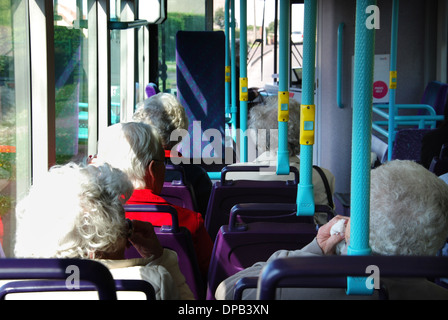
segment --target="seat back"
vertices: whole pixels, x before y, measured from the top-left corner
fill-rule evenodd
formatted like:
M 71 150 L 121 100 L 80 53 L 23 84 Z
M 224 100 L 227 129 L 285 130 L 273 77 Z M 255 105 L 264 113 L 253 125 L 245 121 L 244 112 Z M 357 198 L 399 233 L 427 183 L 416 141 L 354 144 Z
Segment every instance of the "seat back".
M 65 280 L 29 280 L 25 281 L 12 281 L 7 283 L 0 287 L 0 300 L 4 300 L 8 294 L 29 293 L 58 292 L 62 292 L 73 291 L 74 289 L 68 287 Z M 115 285 L 118 296 L 122 292 L 130 291 L 135 292 L 140 292 L 144 294 L 147 300 L 156 300 L 154 287 L 148 282 L 144 280 L 115 280 Z M 76 291 L 97 291 L 95 285 L 86 281 L 80 281 L 75 288 Z M 43 296 L 37 295 L 36 299 L 42 299 Z M 135 299 L 134 295 L 131 299 Z
M 444 110 L 448 95 L 448 84 L 437 81 L 430 81 L 426 87 L 422 97 L 421 102 L 423 104 L 431 105 L 434 109 L 437 115 L 444 115 Z
M 201 154 L 203 150 L 211 142 L 201 138 L 209 128 L 220 134 L 220 138 L 225 136 L 225 68 L 225 36 L 223 31 L 178 31 L 176 35 L 176 67 L 177 95 L 181 103 L 185 108 L 189 123 L 190 140 L 183 139 L 184 142 L 189 142 L 188 150 L 182 150 L 182 154 L 188 158 L 207 158 Z M 220 139 L 223 148 L 220 154 L 224 156 L 224 139 Z M 216 147 L 217 140 L 214 140 L 214 147 Z
M 448 144 L 447 144 L 442 145 L 442 146 L 440 154 L 432 159 L 429 169 L 432 172 L 438 176 L 440 176 L 448 172 Z
M 397 131 L 395 137 L 392 153 L 392 160 L 396 159 L 405 160 L 410 160 L 418 162 L 422 161 L 421 160 L 421 149 L 423 136 L 427 133 L 433 129 L 419 129 L 411 128 L 409 129 L 402 129 Z
M 221 227 L 217 235 L 210 264 L 207 293 L 207 299 L 214 299 L 214 292 L 221 281 L 243 269 L 248 267 L 259 261 L 265 261 L 276 251 L 281 249 L 288 250 L 296 250 L 302 248 L 313 240 L 317 232 L 312 217 L 296 217 L 296 204 L 246 204 L 236 206 L 232 209 L 229 224 Z M 264 212 L 248 209 L 251 205 L 264 207 Z M 324 211 L 324 207 L 318 209 Z M 331 212 L 329 206 L 327 211 Z M 280 211 L 277 211 L 280 206 Z
M 99 262 L 93 260 L 81 259 L 22 259 L 6 258 L 1 260 L 0 267 L 0 279 L 7 280 L 12 279 L 16 280 L 35 279 L 66 280 L 72 273 L 79 277 L 78 281 L 86 281 L 92 284 L 97 288 L 98 294 L 100 300 L 117 300 L 115 282 L 108 268 Z
M 154 229 L 158 239 L 162 246 L 176 252 L 178 256 L 179 266 L 182 273 L 185 277 L 186 281 L 197 300 L 205 298 L 205 285 L 200 273 L 198 262 L 191 235 L 188 229 L 184 227 L 179 227 L 177 212 L 174 207 L 167 205 L 124 205 L 125 211 L 128 212 L 138 212 L 150 214 L 153 212 L 165 212 L 171 214 L 172 220 L 172 224 L 169 226 L 155 226 Z M 131 246 L 125 250 L 125 256 L 127 259 L 134 258 L 140 258 L 141 256 L 133 246 Z
M 235 204 L 252 203 L 288 203 L 292 204 L 296 203 L 297 195 L 297 187 L 299 179 L 299 174 L 297 168 L 290 167 L 291 172 L 295 175 L 294 181 L 274 181 L 226 180 L 226 174 L 230 172 L 249 172 L 247 171 L 257 172 L 268 167 L 258 166 L 225 166 L 221 172 L 221 180 L 214 183 L 212 189 L 205 219 L 205 226 L 212 239 L 215 239 L 219 229 L 223 225 L 228 224 L 231 209 Z
M 376 266 L 380 271 L 381 281 L 387 277 L 400 278 L 405 278 L 424 277 L 432 279 L 444 277 L 448 277 L 448 257 L 442 257 L 390 256 L 332 256 L 306 257 L 302 256 L 285 259 L 277 259 L 269 263 L 263 270 L 260 277 L 257 296 L 262 300 L 272 300 L 276 298 L 276 288 L 286 287 L 299 288 L 344 288 L 347 284 L 346 276 L 357 277 L 366 277 L 371 274 L 366 272 L 367 266 Z M 384 298 L 388 298 L 387 287 L 384 296 Z
M 166 164 L 166 169 L 165 180 L 160 196 L 170 203 L 174 205 L 192 210 L 197 212 L 197 207 L 196 198 L 193 190 L 191 186 L 187 183 L 184 170 L 181 166 L 174 165 L 170 164 Z

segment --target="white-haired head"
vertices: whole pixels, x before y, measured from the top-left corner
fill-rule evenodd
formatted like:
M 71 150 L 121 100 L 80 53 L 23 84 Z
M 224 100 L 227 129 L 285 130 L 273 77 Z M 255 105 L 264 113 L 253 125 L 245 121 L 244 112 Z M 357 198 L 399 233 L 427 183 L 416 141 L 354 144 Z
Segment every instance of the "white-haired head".
M 383 255 L 435 255 L 444 244 L 448 235 L 448 185 L 424 167 L 412 161 L 404 160 L 394 160 L 380 166 L 371 172 L 370 219 L 370 245 L 373 252 Z
M 274 151 L 278 150 L 278 98 L 275 96 L 271 96 L 265 99 L 265 103 L 256 105 L 250 109 L 248 123 L 248 129 L 255 129 L 252 133 L 256 134 L 256 144 L 259 150 Z M 300 152 L 300 105 L 296 100 L 290 99 L 289 104 L 288 138 L 287 136 L 289 156 L 297 156 Z M 262 134 L 261 130 L 265 130 L 266 134 L 266 139 L 257 139 L 258 135 Z
M 152 125 L 157 130 L 159 135 L 160 135 L 162 144 L 165 149 L 170 149 L 179 141 L 171 141 L 170 138 L 172 132 L 176 130 L 188 130 L 189 121 L 186 115 L 185 109 L 175 95 L 167 93 L 159 93 L 137 104 L 137 108 L 133 116 L 133 120 L 146 123 Z
M 44 258 L 96 258 L 112 255 L 124 250 L 126 242 L 128 229 L 125 219 L 125 213 L 122 205 L 132 193 L 133 187 L 126 175 L 122 172 L 106 164 L 97 167 L 92 165 L 85 167 L 70 163 L 63 166 L 55 166 L 41 179 L 31 187 L 27 196 L 18 203 L 16 210 L 17 221 L 15 255 L 17 257 Z
M 135 189 L 143 189 L 147 186 L 145 179 L 149 165 L 152 160 L 160 161 L 164 161 L 164 152 L 159 137 L 153 128 L 149 125 L 139 122 L 131 122 L 127 123 L 120 123 L 110 126 L 104 130 L 98 142 L 98 163 L 107 163 L 125 172 L 133 184 Z

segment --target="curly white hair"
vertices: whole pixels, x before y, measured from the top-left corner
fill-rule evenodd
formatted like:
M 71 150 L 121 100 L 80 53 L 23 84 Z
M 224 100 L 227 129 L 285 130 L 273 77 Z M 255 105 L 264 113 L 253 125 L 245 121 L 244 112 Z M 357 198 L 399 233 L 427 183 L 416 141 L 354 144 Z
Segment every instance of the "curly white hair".
M 114 167 L 119 169 L 126 173 L 133 184 L 135 189 L 142 189 L 146 187 L 145 177 L 148 166 L 152 160 L 164 161 L 164 153 L 159 136 L 152 126 L 141 122 L 129 122 L 127 123 L 118 123 L 108 127 L 104 130 L 98 142 L 98 154 L 97 163 L 108 163 Z
M 158 132 L 161 138 L 161 142 L 165 149 L 170 149 L 179 141 L 171 141 L 170 138 L 171 133 L 176 130 L 188 130 L 189 121 L 185 109 L 179 100 L 175 95 L 168 93 L 159 93 L 137 104 L 136 110 L 133 116 L 133 121 L 143 122 L 153 126 Z
M 266 139 L 258 139 L 256 143 L 258 150 L 275 151 L 278 147 L 278 98 L 275 96 L 271 96 L 266 98 L 264 103 L 256 105 L 250 109 L 248 123 L 248 129 L 255 129 L 256 140 L 261 130 L 265 130 L 266 134 Z M 300 151 L 300 105 L 296 100 L 290 99 L 289 104 L 288 138 L 287 136 L 289 156 L 299 155 Z
M 97 258 L 105 254 L 113 253 L 122 248 L 123 242 L 127 236 L 128 229 L 125 219 L 125 213 L 122 205 L 132 193 L 133 189 L 132 184 L 124 173 L 106 164 L 99 166 L 82 166 L 72 163 L 61 166 L 55 166 L 51 168 L 45 178 L 32 186 L 27 196 L 16 207 L 17 223 L 15 253 L 15 257 L 54 258 Z
M 448 185 L 421 165 L 409 160 L 394 160 L 384 164 L 373 170 L 371 174 L 370 229 L 370 245 L 373 252 L 383 255 L 434 255 L 443 247 L 448 235 Z

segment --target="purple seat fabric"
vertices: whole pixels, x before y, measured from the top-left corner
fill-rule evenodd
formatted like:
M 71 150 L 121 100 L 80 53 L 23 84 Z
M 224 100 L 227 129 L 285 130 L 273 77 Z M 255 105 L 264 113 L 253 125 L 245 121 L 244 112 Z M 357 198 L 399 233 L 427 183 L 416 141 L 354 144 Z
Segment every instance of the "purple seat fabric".
M 441 149 L 439 156 L 434 157 L 431 162 L 429 169 L 432 172 L 438 176 L 440 176 L 448 172 L 448 144 L 444 144 Z
M 5 300 L 6 295 L 14 293 L 39 292 L 50 292 L 74 290 L 67 287 L 66 280 L 34 280 L 28 281 L 12 281 L 5 284 L 0 288 L 0 300 Z M 115 280 L 116 291 L 134 291 L 143 292 L 146 296 L 146 300 L 154 300 L 156 299 L 154 287 L 148 282 L 144 280 Z M 85 281 L 79 281 L 79 288 L 76 288 L 76 291 L 97 291 L 96 287 L 92 283 Z
M 18 280 L 27 279 L 41 279 L 66 280 L 70 272 L 66 271 L 74 266 L 79 269 L 79 273 L 80 281 L 84 280 L 95 285 L 97 289 L 100 300 L 117 300 L 115 282 L 110 272 L 107 267 L 97 261 L 84 259 L 23 259 L 5 258 L 0 261 L 0 279 L 14 279 Z
M 448 276 L 448 257 L 439 257 L 393 256 L 324 256 L 320 257 L 296 257 L 284 259 L 278 259 L 271 262 L 263 269 L 259 280 L 258 295 L 261 300 L 271 300 L 275 299 L 275 292 L 276 288 L 284 287 L 297 288 L 343 288 L 347 285 L 346 276 L 359 277 L 366 277 L 371 274 L 366 273 L 367 266 L 373 265 L 378 267 L 380 271 L 381 279 L 389 277 L 398 278 L 424 277 L 433 279 Z M 388 297 L 386 287 L 384 299 Z M 253 279 L 248 281 L 253 283 Z
M 188 131 L 192 137 L 188 150 L 182 150 L 182 154 L 188 158 L 205 158 L 209 155 L 201 154 L 211 142 L 200 138 L 207 136 L 207 128 L 219 133 L 221 137 L 225 136 L 225 96 L 225 34 L 221 31 L 177 31 L 176 36 L 176 73 L 177 95 L 186 112 L 189 122 Z M 218 151 L 224 156 L 224 139 L 222 139 L 222 149 Z
M 172 225 L 168 226 L 154 227 L 155 232 L 159 241 L 164 248 L 170 249 L 176 252 L 178 256 L 180 270 L 185 277 L 186 281 L 197 300 L 198 299 L 204 299 L 205 295 L 205 283 L 200 273 L 198 262 L 192 239 L 191 234 L 187 228 L 179 226 L 178 221 L 177 212 L 172 206 L 160 205 L 124 205 L 125 211 L 130 212 L 166 212 L 171 214 L 172 218 Z M 125 256 L 127 259 L 134 258 L 140 258 L 141 256 L 133 246 L 131 246 L 125 250 Z
M 226 180 L 226 173 L 238 171 L 244 172 L 253 171 L 255 172 L 268 167 L 252 166 L 227 166 L 221 170 L 221 180 L 214 183 L 212 189 L 205 219 L 205 226 L 212 239 L 214 240 L 221 226 L 228 224 L 230 215 L 231 208 L 236 204 L 249 203 L 274 203 L 295 204 L 297 196 L 297 187 L 299 179 L 299 174 L 297 168 L 290 167 L 291 172 L 295 174 L 295 181 L 274 181 Z
M 410 128 L 412 129 L 407 129 L 397 130 L 395 138 L 392 153 L 392 159 L 409 160 L 420 162 L 421 160 L 421 156 L 422 140 L 424 135 L 433 129 L 418 129 Z
M 255 217 L 259 221 L 265 219 L 270 222 L 247 222 L 253 219 L 243 216 L 236 218 L 238 212 L 237 208 L 233 208 L 230 219 L 230 224 L 222 226 L 217 235 L 210 264 L 207 293 L 207 299 L 213 300 L 215 290 L 221 281 L 243 269 L 250 266 L 259 261 L 265 261 L 276 251 L 281 249 L 290 250 L 296 250 L 302 248 L 313 240 L 317 232 L 311 217 L 299 217 L 286 214 L 287 204 L 280 213 L 280 220 L 284 222 L 273 222 L 274 216 L 267 214 L 268 209 L 263 213 Z M 271 206 L 272 212 L 281 204 L 260 204 L 266 207 Z M 242 213 L 247 215 L 249 211 L 244 207 Z M 239 225 L 237 221 L 243 221 L 244 225 Z M 296 207 L 292 204 L 293 212 Z M 243 206 L 251 206 L 247 204 Z
M 195 195 L 191 185 L 187 184 L 184 169 L 180 166 L 166 164 L 166 173 L 165 180 L 160 196 L 170 203 L 176 205 L 180 207 L 186 208 L 197 212 L 198 209 Z M 170 181 L 166 181 L 168 176 L 170 177 Z
M 430 81 L 426 87 L 421 100 L 420 103 L 423 104 L 431 105 L 434 109 L 437 115 L 444 115 L 444 110 L 448 95 L 448 84 L 437 81 Z

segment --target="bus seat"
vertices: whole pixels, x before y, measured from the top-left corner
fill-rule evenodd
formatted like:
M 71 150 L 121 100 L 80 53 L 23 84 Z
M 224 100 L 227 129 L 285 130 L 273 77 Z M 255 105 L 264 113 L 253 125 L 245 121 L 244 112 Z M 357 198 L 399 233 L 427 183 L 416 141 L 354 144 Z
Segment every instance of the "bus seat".
M 438 176 L 440 176 L 446 173 L 448 173 L 448 144 L 444 144 L 441 149 L 440 155 L 433 158 L 430 165 L 429 170 Z
M 184 227 L 179 227 L 177 212 L 172 206 L 164 205 L 124 205 L 125 211 L 128 212 L 166 212 L 172 215 L 172 226 L 154 226 L 155 232 L 159 241 L 163 247 L 174 251 L 178 254 L 179 267 L 196 299 L 203 299 L 205 296 L 205 283 L 201 276 L 198 262 L 191 235 L 188 229 Z M 141 256 L 133 246 L 131 246 L 125 250 L 125 256 L 127 259 L 134 258 L 140 258 Z
M 177 96 L 186 111 L 189 122 L 190 143 L 188 155 L 183 149 L 182 154 L 188 158 L 208 158 L 202 155 L 203 149 L 211 143 L 200 138 L 205 136 L 205 131 L 209 129 L 219 132 L 220 138 L 225 137 L 225 95 L 225 36 L 223 31 L 177 31 L 176 36 L 176 74 Z M 224 139 L 222 139 L 222 147 L 220 155 L 224 155 Z
M 421 100 L 421 104 L 431 105 L 434 109 L 437 115 L 444 115 L 444 110 L 448 95 L 448 84 L 437 81 L 432 81 L 427 84 Z
M 36 293 L 37 295 L 32 296 L 40 300 L 45 298 L 45 296 L 38 293 L 47 292 L 61 292 L 74 290 L 67 286 L 66 280 L 27 280 L 25 281 L 13 281 L 5 283 L 4 285 L 0 287 L 0 300 L 6 300 L 7 294 L 30 293 Z M 118 300 L 133 299 L 131 300 L 139 299 L 135 292 L 144 294 L 145 300 L 156 300 L 154 287 L 148 282 L 144 280 L 124 280 L 115 280 L 115 284 Z M 85 281 L 80 281 L 75 291 L 97 291 L 96 287 L 92 283 Z M 53 299 L 64 298 L 64 295 L 52 295 L 50 296 L 46 296 Z M 130 296 L 126 296 L 126 292 L 133 292 Z M 77 296 L 70 295 L 66 298 L 74 298 Z M 81 299 L 86 299 L 87 295 L 83 295 Z M 22 299 L 24 297 L 19 295 L 18 299 Z
M 250 266 L 259 261 L 265 261 L 276 251 L 281 249 L 288 250 L 297 250 L 310 243 L 318 233 L 312 217 L 296 217 L 296 204 L 273 204 L 255 204 L 259 207 L 264 207 L 264 211 L 257 215 L 255 211 L 249 214 L 250 210 L 246 207 L 254 204 L 247 204 L 233 207 L 231 214 L 229 224 L 221 227 L 217 235 L 209 268 L 207 294 L 207 299 L 213 300 L 215 291 L 220 282 L 241 270 Z M 282 207 L 278 215 L 276 216 L 276 209 Z M 287 206 L 293 214 L 288 214 Z M 243 225 L 237 223 L 242 220 Z M 280 219 L 274 222 L 275 217 Z M 329 214 L 331 209 L 327 207 Z M 321 207 L 322 211 L 327 210 Z M 271 215 L 267 213 L 271 210 Z
M 160 196 L 168 202 L 174 205 L 192 210 L 196 212 L 198 211 L 196 199 L 192 186 L 186 182 L 186 179 L 184 169 L 180 166 L 168 164 L 167 163 L 166 168 L 165 180 Z
M 423 277 L 431 279 L 436 279 L 448 276 L 448 257 L 428 256 L 371 256 L 344 256 L 294 257 L 274 260 L 265 267 L 260 276 L 257 296 L 261 300 L 272 300 L 276 298 L 276 288 L 347 288 L 347 276 L 360 277 L 367 277 L 373 275 L 372 271 L 366 272 L 367 266 L 376 266 L 380 273 L 380 285 L 381 291 L 378 299 L 388 299 L 393 295 L 387 289 L 387 278 L 410 278 Z M 448 297 L 448 289 L 446 292 Z
M 421 160 L 421 149 L 423 136 L 427 133 L 433 129 L 423 129 L 409 128 L 407 129 L 402 129 L 397 131 L 395 137 L 392 153 L 392 160 L 396 159 L 405 160 L 410 160 L 418 162 L 422 161 Z
M 225 166 L 221 172 L 221 180 L 215 182 L 212 188 L 209 202 L 205 219 L 205 226 L 210 236 L 214 240 L 221 226 L 228 224 L 231 209 L 235 204 L 250 203 L 286 203 L 295 204 L 297 197 L 297 187 L 299 179 L 299 173 L 297 168 L 291 166 L 290 170 L 295 174 L 295 181 L 274 181 L 226 180 L 226 175 L 228 172 L 249 171 L 257 172 L 268 167 L 252 166 Z
M 24 259 L 6 258 L 1 260 L 0 267 L 0 279 L 5 280 L 31 280 L 35 279 L 66 280 L 75 270 L 79 270 L 77 273 L 80 281 L 88 281 L 96 286 L 100 300 L 117 300 L 115 282 L 108 268 L 99 262 L 93 260 L 83 259 Z

